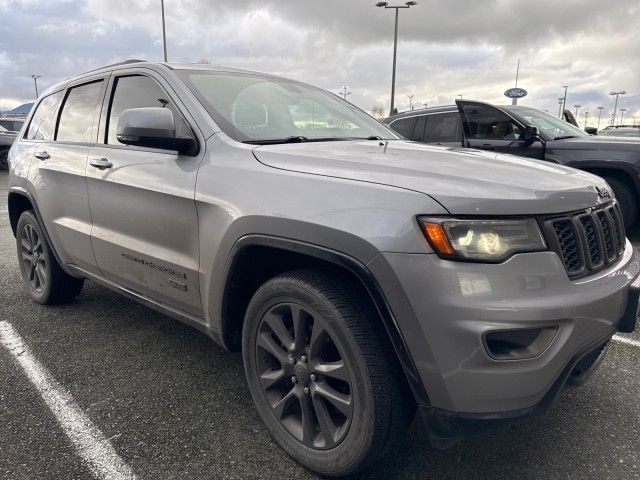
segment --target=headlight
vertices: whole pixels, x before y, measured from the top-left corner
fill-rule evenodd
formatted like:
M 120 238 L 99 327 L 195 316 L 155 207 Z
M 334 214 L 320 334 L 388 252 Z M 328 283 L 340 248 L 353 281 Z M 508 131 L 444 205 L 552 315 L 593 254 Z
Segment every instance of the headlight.
M 546 244 L 535 219 L 511 220 L 438 220 L 423 218 L 418 219 L 427 239 L 436 252 L 442 257 L 452 259 L 469 260 L 489 262 L 501 262 L 517 253 L 541 251 L 546 249 Z

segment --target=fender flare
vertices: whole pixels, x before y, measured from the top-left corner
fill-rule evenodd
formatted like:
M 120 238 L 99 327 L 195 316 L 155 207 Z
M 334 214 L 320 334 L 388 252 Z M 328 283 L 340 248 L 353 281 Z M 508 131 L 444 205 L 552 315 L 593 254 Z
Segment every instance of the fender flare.
M 398 360 L 416 400 L 421 405 L 430 405 L 429 398 L 420 376 L 390 305 L 382 289 L 371 271 L 360 261 L 346 254 L 317 245 L 287 238 L 261 234 L 250 234 L 242 237 L 235 242 L 230 252 L 225 266 L 224 277 L 225 287 L 222 300 L 222 312 L 226 307 L 227 297 L 229 289 L 227 288 L 231 273 L 242 251 L 247 248 L 257 246 L 275 248 L 309 256 L 338 266 L 347 270 L 358 278 L 371 298 L 380 317 Z M 224 338 L 224 327 L 221 323 L 221 338 Z
M 614 171 L 618 171 L 629 177 L 635 186 L 637 196 L 640 192 L 640 178 L 638 175 L 638 171 L 630 164 L 625 162 L 601 160 L 589 160 L 587 161 L 575 161 L 569 162 L 565 165 L 567 166 L 581 170 L 598 169 Z

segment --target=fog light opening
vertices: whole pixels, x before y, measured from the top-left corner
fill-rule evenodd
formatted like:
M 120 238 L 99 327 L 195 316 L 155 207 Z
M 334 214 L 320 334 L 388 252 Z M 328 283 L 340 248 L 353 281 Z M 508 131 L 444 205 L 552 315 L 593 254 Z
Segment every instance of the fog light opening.
M 547 327 L 541 327 L 491 331 L 484 334 L 484 342 L 485 348 L 490 357 L 497 360 L 509 360 L 528 359 L 536 357 L 542 354 L 547 348 L 555 336 L 557 330 L 557 326 L 551 326 Z

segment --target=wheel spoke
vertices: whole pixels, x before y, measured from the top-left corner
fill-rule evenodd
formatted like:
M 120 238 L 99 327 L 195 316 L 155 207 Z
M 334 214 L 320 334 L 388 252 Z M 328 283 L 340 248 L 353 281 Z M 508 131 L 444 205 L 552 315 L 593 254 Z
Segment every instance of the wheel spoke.
M 286 349 L 291 350 L 294 348 L 294 341 L 285 325 L 282 317 L 273 312 L 270 312 L 266 315 L 265 320 L 271 329 L 281 342 Z
M 302 432 L 302 442 L 307 445 L 313 446 L 314 436 L 314 429 L 315 421 L 312 401 L 309 395 L 303 393 L 299 398 L 301 414 Z
M 264 389 L 267 390 L 278 384 L 286 378 L 286 374 L 283 368 L 279 370 L 275 370 L 267 372 L 261 374 L 260 379 Z
M 295 338 L 295 348 L 297 352 L 301 352 L 305 349 L 306 345 L 306 323 L 308 318 L 308 314 L 298 305 L 291 305 L 291 311 L 294 330 Z
M 330 403 L 341 412 L 344 416 L 348 417 L 351 415 L 352 405 L 351 396 L 339 392 L 325 382 L 316 384 L 315 393 L 323 398 Z
M 325 328 L 323 322 L 320 318 L 314 318 L 313 326 L 309 343 L 309 349 L 310 355 L 314 356 L 317 355 L 321 347 L 321 342 L 323 338 L 323 333 L 325 332 Z
M 317 395 L 313 395 L 313 403 L 316 416 L 322 433 L 325 440 L 325 448 L 332 446 L 336 441 L 336 427 L 323 401 Z
M 47 277 L 46 272 L 46 270 L 43 263 L 38 263 L 36 266 L 36 270 L 38 274 L 41 284 L 46 284 Z
M 22 251 L 22 258 L 23 262 L 28 263 L 30 264 L 32 256 L 28 252 Z
M 293 387 L 290 391 L 279 400 L 272 404 L 272 408 L 277 419 L 281 420 L 283 417 L 286 409 L 295 398 L 296 396 L 295 390 Z
M 285 351 L 281 346 L 276 344 L 272 337 L 268 333 L 264 332 L 260 332 L 258 336 L 257 345 L 277 359 L 283 367 L 287 361 L 287 355 Z
M 319 373 L 325 376 L 333 378 L 349 383 L 350 381 L 349 374 L 343 360 L 338 361 L 329 363 L 319 363 L 314 366 L 314 370 Z
M 28 251 L 26 252 L 31 252 L 31 246 L 29 241 L 28 238 L 25 237 L 24 232 L 23 235 L 21 237 L 21 243 L 22 249 Z

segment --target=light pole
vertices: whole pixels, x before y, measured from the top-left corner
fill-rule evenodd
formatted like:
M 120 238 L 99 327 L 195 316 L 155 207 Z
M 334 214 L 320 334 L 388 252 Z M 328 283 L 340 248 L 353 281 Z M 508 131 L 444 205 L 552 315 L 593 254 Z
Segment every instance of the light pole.
M 429 108 L 428 107 L 428 103 L 423 103 L 425 109 Z
M 164 4 L 164 0 L 161 0 L 162 25 L 163 42 L 164 56 L 164 62 L 168 62 L 167 51 L 166 33 L 165 22 L 165 15 Z
M 605 108 L 601 106 L 600 106 L 598 107 L 597 107 L 599 111 L 598 114 L 598 123 L 597 128 L 599 131 L 600 127 L 601 118 L 602 110 Z
M 623 125 L 623 121 L 624 113 L 625 112 L 628 110 L 625 108 L 621 108 L 620 110 L 621 114 L 620 121 L 619 125 Z
M 559 118 L 562 118 L 563 116 L 563 109 L 564 101 L 563 97 L 559 97 L 558 99 L 559 109 Z
M 560 117 L 562 117 L 562 111 L 563 113 L 566 107 L 566 102 L 568 86 L 566 85 L 561 86 L 564 88 L 564 93 L 563 97 L 562 106 Z
M 413 100 L 414 96 L 413 94 L 411 95 L 407 95 L 407 98 L 408 96 L 410 102 L 409 109 L 411 111 L 413 111 Z
M 627 93 L 627 92 L 623 90 L 621 91 L 614 91 L 610 92 L 610 95 L 613 96 L 615 95 L 615 104 L 611 124 L 613 126 L 615 122 L 615 118 L 617 114 L 617 110 L 618 100 L 619 96 Z
M 346 102 L 347 99 L 347 96 L 351 94 L 352 92 L 348 90 L 349 88 L 348 86 L 344 86 L 342 87 L 342 91 L 340 94 Z
M 34 81 L 35 90 L 36 96 L 36 100 L 39 96 L 38 87 L 37 83 L 37 79 L 43 77 L 39 75 L 32 74 L 31 76 Z
M 462 93 L 458 95 L 459 99 L 462 100 L 463 98 L 463 94 Z
M 589 112 L 587 109 L 584 113 L 585 118 L 584 122 L 584 126 L 586 129 L 587 125 L 587 124 Z
M 388 2 L 378 2 L 375 6 L 387 9 L 395 9 L 395 19 L 394 42 L 393 62 L 392 77 L 391 104 L 390 112 L 391 116 L 394 113 L 395 99 L 396 62 L 397 56 L 398 25 L 399 9 L 407 9 L 412 6 L 417 5 L 417 1 L 409 1 L 402 5 L 396 5 L 398 6 L 389 5 Z
M 579 104 L 574 104 L 575 110 L 575 116 L 577 122 L 579 108 L 582 106 Z

